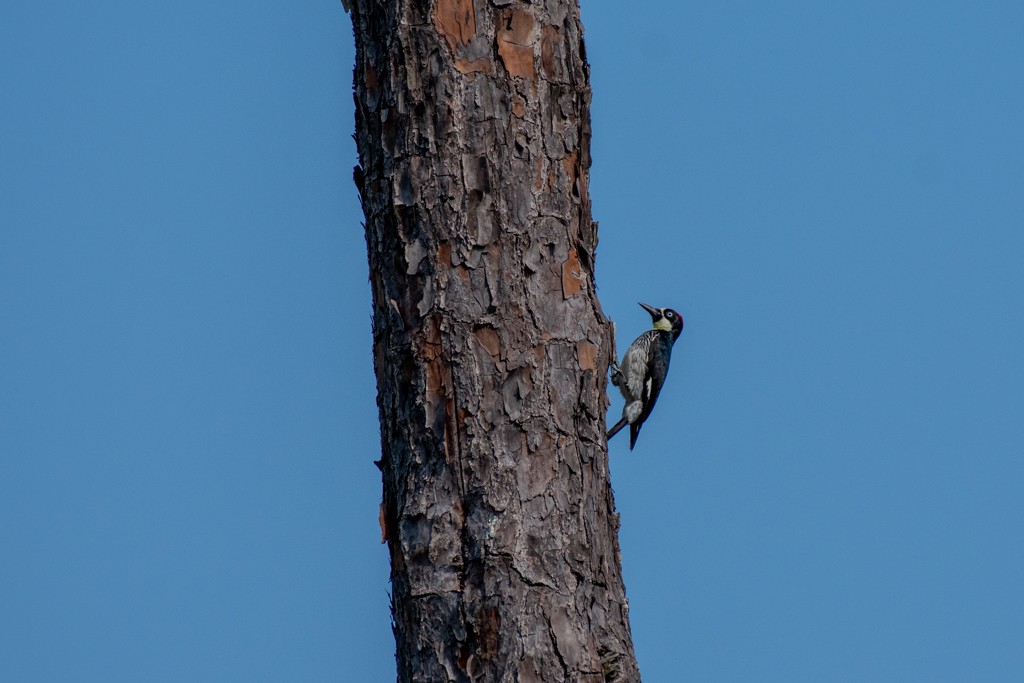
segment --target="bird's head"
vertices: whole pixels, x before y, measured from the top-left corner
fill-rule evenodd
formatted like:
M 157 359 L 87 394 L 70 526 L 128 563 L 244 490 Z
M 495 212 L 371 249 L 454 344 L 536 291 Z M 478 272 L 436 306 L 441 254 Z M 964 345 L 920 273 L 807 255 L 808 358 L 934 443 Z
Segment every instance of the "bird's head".
M 651 315 L 653 328 L 657 330 L 667 331 L 673 333 L 673 339 L 678 337 L 682 330 L 684 325 L 683 317 L 677 311 L 667 308 L 655 308 L 638 302 L 640 306 L 646 310 Z

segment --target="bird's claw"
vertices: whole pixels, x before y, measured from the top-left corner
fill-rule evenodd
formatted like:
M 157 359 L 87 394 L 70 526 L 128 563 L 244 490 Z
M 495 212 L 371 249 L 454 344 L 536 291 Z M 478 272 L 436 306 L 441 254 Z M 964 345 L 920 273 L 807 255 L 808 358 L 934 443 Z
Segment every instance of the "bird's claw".
M 616 361 L 612 361 L 609 367 L 610 372 L 611 376 L 611 381 L 614 386 L 619 386 L 620 382 L 622 378 L 622 373 Z

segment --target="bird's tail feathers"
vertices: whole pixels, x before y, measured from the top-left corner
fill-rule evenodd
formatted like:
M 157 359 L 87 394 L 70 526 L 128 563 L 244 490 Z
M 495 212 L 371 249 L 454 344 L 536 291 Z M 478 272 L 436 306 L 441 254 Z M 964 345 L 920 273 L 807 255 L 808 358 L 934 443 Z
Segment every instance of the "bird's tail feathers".
M 636 441 L 642 424 L 641 421 L 630 425 L 630 450 L 632 451 L 634 447 Z
M 629 423 L 627 419 L 624 415 L 607 433 L 607 438 L 610 439 Z

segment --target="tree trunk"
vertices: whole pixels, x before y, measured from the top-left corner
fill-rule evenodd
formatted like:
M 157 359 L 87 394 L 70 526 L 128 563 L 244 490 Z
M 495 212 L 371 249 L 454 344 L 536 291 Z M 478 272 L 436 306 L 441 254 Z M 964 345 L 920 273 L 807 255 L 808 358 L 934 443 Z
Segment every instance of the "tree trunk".
M 360 162 L 355 174 L 364 210 L 373 299 L 373 333 L 382 441 L 383 500 L 380 523 L 391 554 L 392 603 L 399 681 L 468 682 L 638 681 L 618 552 L 617 521 L 609 480 L 605 431 L 607 364 L 614 354 L 613 335 L 594 291 L 593 266 L 597 236 L 588 196 L 590 90 L 577 0 L 354 0 L 352 10 L 357 46 L 355 76 L 357 140 Z

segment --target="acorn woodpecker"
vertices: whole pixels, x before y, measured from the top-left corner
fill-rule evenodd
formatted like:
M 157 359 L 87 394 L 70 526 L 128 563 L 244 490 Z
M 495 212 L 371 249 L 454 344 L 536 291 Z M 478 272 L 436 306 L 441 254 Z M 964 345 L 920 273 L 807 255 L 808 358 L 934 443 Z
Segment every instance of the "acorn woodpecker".
M 659 309 L 639 303 L 652 317 L 652 328 L 636 338 L 625 352 L 620 366 L 613 362 L 610 369 L 612 383 L 620 389 L 625 401 L 622 417 L 607 433 L 609 439 L 628 424 L 630 428 L 630 450 L 633 449 L 642 424 L 647 420 L 656 402 L 667 375 L 673 346 L 682 331 L 684 323 L 681 315 L 676 311 L 666 308 Z

